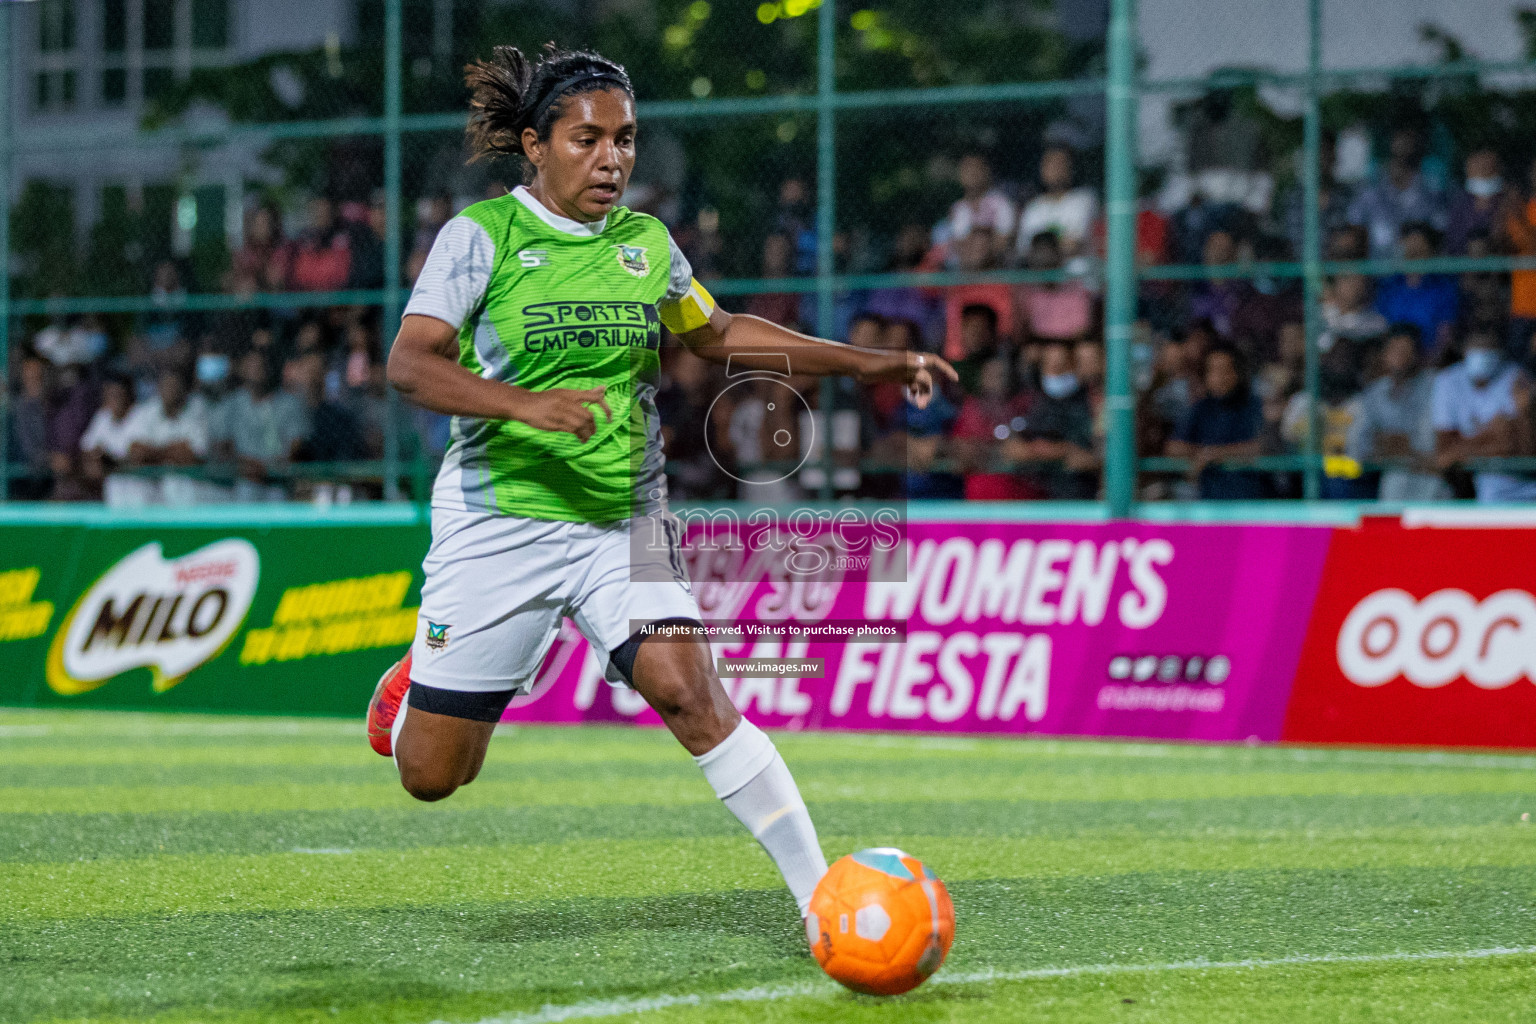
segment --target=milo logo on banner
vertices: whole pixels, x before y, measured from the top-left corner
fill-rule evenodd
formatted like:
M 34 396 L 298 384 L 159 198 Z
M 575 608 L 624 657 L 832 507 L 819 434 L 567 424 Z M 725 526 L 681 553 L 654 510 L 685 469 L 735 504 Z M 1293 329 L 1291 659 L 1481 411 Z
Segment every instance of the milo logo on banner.
M 165 560 L 159 542 L 147 544 L 121 559 L 83 594 L 58 630 L 48 656 L 46 676 L 50 688 L 64 696 L 89 692 L 129 669 L 145 667 L 152 669 L 154 693 L 168 691 L 199 666 L 211 660 L 227 645 L 247 615 L 258 584 L 260 560 L 254 545 L 242 539 L 225 539 L 173 560 Z

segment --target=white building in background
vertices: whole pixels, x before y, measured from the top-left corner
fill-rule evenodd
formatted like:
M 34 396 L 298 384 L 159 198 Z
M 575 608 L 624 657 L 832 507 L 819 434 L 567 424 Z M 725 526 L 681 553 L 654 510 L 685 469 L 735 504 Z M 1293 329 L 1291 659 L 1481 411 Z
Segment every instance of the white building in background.
M 221 218 L 231 236 L 239 236 L 243 186 L 256 170 L 260 144 L 243 143 L 199 150 L 193 160 L 179 147 L 139 147 L 114 143 L 135 133 L 150 100 L 195 69 L 214 68 L 247 61 L 267 53 L 346 45 L 356 34 L 353 0 L 0 0 L 0 15 L 11 18 L 10 47 L 3 72 L 10 84 L 13 198 L 28 180 L 42 179 L 74 190 L 77 229 L 83 236 L 96 219 L 104 189 L 125 188 L 132 196 L 147 185 L 173 183 L 198 200 L 190 209 L 183 203 L 181 225 L 208 216 Z M 221 115 L 209 112 L 202 123 L 219 123 Z

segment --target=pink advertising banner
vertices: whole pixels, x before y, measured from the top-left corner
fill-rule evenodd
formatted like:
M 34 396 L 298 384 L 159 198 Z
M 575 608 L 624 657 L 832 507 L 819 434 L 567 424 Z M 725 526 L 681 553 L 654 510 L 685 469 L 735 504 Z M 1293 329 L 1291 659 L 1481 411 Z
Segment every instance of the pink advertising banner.
M 713 642 L 716 657 L 821 660 L 820 671 L 782 677 L 721 675 L 742 713 L 762 726 L 779 728 L 1146 737 L 1185 740 L 1278 740 L 1332 531 L 1322 526 L 923 522 L 902 526 L 903 543 L 834 556 L 808 575 L 785 572 L 785 554 L 765 557 L 762 546 L 704 543 L 702 529 L 690 529 L 684 553 L 706 623 L 738 623 L 750 633 Z M 595 656 L 568 622 L 531 693 L 508 709 L 506 721 L 561 723 L 601 721 L 660 724 L 636 693 L 608 686 Z

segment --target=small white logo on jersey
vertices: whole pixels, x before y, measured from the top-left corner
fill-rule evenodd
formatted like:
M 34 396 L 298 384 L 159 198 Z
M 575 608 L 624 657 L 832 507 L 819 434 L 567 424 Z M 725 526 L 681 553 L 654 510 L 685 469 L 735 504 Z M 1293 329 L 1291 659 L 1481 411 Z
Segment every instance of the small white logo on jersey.
M 547 266 L 549 258 L 547 250 L 539 249 L 527 249 L 518 251 L 517 255 L 525 269 L 533 269 Z

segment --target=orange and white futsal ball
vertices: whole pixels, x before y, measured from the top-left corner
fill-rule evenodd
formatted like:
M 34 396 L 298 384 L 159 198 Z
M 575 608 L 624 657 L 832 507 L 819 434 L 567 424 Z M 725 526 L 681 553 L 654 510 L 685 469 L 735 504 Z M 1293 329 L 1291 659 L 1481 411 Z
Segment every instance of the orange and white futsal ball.
M 814 892 L 806 922 L 807 934 L 817 961 L 830 976 L 852 990 L 873 995 L 895 995 L 914 989 L 940 968 L 953 942 L 954 907 L 943 883 L 918 860 L 895 848 L 874 848 L 852 853 L 833 864 Z

